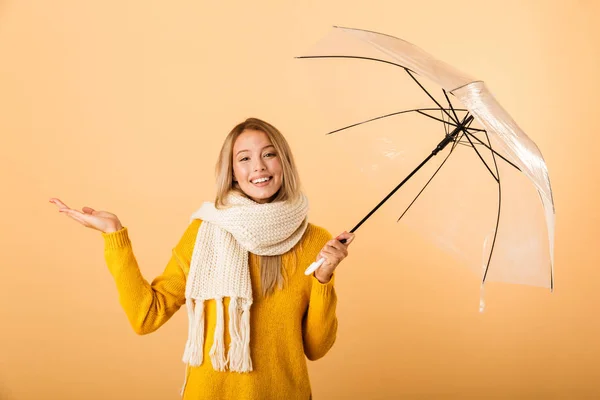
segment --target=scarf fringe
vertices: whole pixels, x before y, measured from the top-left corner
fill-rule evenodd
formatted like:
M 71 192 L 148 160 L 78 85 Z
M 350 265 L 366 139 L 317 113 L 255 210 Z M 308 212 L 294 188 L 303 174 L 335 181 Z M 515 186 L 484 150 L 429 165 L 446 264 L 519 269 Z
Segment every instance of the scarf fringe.
M 229 327 L 231 339 L 228 355 L 229 363 L 229 370 L 237 372 L 248 372 L 252 371 L 252 363 L 250 355 L 250 306 L 245 304 L 241 310 L 239 306 L 238 298 L 232 298 L 230 302 L 229 309 L 230 322 Z
M 216 323 L 213 344 L 210 351 L 211 362 L 215 370 L 224 371 L 228 368 L 235 372 L 249 372 L 253 370 L 252 362 L 250 354 L 250 305 L 245 304 L 240 308 L 239 298 L 231 297 L 229 307 L 229 330 L 231 338 L 226 357 L 224 346 L 224 298 L 215 298 L 216 310 Z M 204 325 L 204 302 L 186 299 L 189 320 L 188 340 L 184 351 L 183 362 L 194 367 L 202 364 L 203 360 Z
M 244 305 L 242 315 L 241 334 L 242 332 L 242 345 L 243 349 L 242 356 L 242 367 L 239 372 L 248 372 L 253 370 L 252 361 L 250 355 L 250 305 Z
M 186 299 L 186 306 L 188 313 L 189 322 L 188 337 L 182 361 L 192 366 L 198 366 L 202 364 L 203 360 L 204 325 L 204 302 L 195 302 L 191 299 Z
M 227 366 L 227 361 L 225 356 L 224 341 L 224 314 L 223 297 L 215 298 L 216 308 L 216 325 L 214 335 L 214 340 L 213 345 L 210 351 L 210 356 L 212 364 L 215 370 L 221 371 L 225 371 Z
M 238 371 L 241 367 L 240 363 L 241 357 L 241 344 L 242 340 L 240 331 L 241 315 L 238 305 L 238 298 L 233 296 L 230 300 L 229 309 L 229 329 L 231 340 L 229 347 L 228 353 L 229 367 L 231 371 Z

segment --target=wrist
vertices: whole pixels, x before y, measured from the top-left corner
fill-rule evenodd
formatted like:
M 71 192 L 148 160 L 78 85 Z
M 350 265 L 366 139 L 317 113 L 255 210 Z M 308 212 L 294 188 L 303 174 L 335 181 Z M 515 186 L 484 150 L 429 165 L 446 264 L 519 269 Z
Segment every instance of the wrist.
M 123 225 L 119 224 L 108 228 L 103 232 L 107 234 L 116 232 L 124 228 L 121 226 Z
M 320 268 L 319 270 L 315 271 L 314 275 L 317 280 L 321 283 L 324 284 L 328 283 L 331 279 L 332 277 L 332 273 L 324 273 L 320 272 Z

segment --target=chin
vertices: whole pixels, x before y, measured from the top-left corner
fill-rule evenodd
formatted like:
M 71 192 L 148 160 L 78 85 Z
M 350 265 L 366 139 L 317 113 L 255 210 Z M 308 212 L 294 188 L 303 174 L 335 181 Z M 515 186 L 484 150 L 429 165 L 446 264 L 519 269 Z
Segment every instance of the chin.
M 278 189 L 277 191 L 271 194 L 267 193 L 268 194 L 262 193 L 258 194 L 251 194 L 253 193 L 246 194 L 257 203 L 264 203 L 271 202 L 277 195 L 279 191 Z
M 276 195 L 266 196 L 252 196 L 252 195 L 248 197 L 251 197 L 255 202 L 260 203 L 264 203 L 272 201 L 272 200 L 275 196 Z

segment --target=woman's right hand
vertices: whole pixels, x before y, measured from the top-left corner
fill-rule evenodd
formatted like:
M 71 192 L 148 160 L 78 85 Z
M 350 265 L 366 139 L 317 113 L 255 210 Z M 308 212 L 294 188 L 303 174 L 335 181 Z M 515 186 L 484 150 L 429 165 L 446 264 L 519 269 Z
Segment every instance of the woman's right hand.
M 70 208 L 57 198 L 51 198 L 49 201 L 57 206 L 59 212 L 63 213 L 87 227 L 98 230 L 105 233 L 115 232 L 123 228 L 121 223 L 116 215 L 106 211 L 97 211 L 89 207 L 83 207 L 81 212 Z

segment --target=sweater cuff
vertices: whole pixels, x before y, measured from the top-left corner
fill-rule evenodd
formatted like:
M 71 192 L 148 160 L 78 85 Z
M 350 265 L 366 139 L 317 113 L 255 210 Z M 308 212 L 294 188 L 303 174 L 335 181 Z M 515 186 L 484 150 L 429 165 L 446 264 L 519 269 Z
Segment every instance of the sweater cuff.
M 127 227 L 123 227 L 123 228 L 119 230 L 114 232 L 108 233 L 101 232 L 103 237 L 105 241 L 105 249 L 117 249 L 127 247 L 131 245 L 130 239 L 129 239 Z
M 327 295 L 333 290 L 334 286 L 335 276 L 335 272 L 334 272 L 330 280 L 326 283 L 322 283 L 315 277 L 314 272 L 311 276 L 313 281 L 312 282 L 312 290 L 319 294 L 320 295 Z

